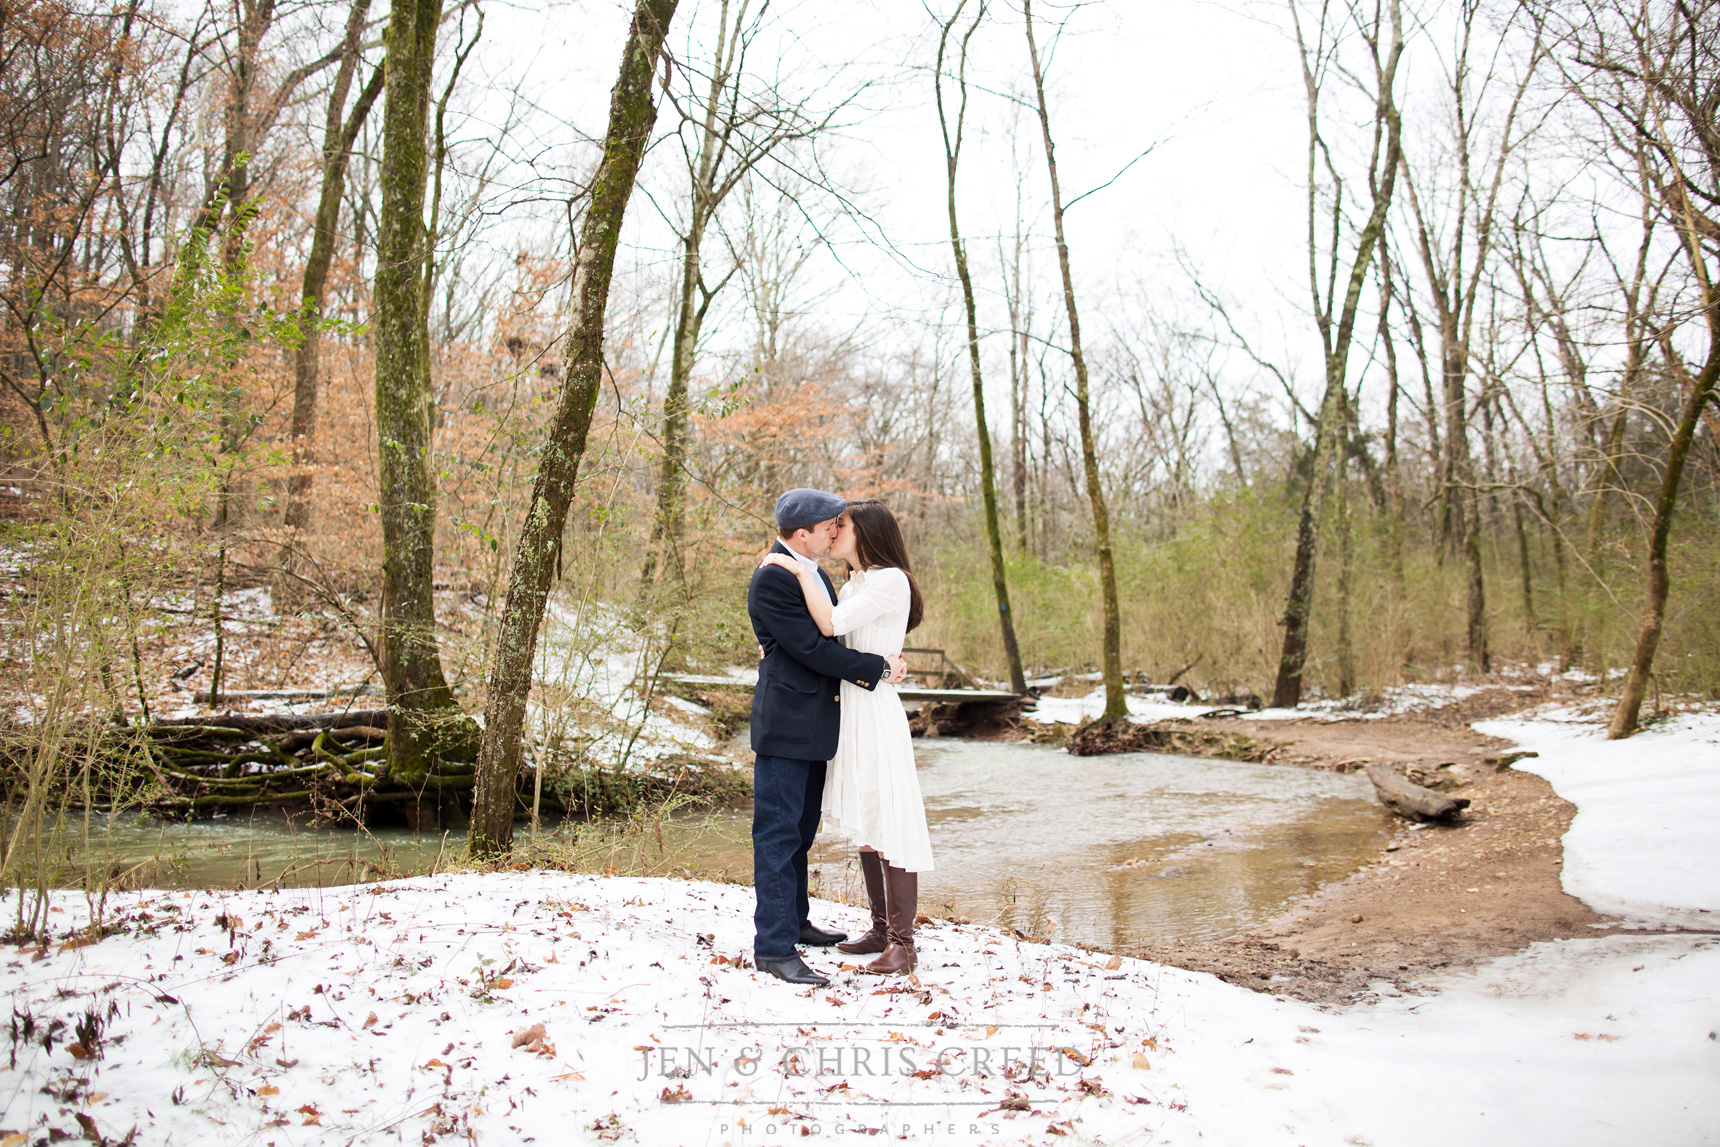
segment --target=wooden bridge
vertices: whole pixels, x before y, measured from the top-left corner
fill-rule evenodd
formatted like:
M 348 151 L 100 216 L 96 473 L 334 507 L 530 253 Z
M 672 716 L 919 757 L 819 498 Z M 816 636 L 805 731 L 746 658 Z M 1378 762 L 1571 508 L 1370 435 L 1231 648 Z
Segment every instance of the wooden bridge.
M 948 658 L 943 649 L 906 648 L 902 651 L 909 664 L 909 680 L 895 689 L 904 702 L 944 705 L 985 704 L 1026 701 L 1028 697 L 1011 691 L 984 688 L 965 670 Z M 662 674 L 659 679 L 663 683 L 712 688 L 724 688 L 751 691 L 755 686 L 753 681 L 718 675 Z M 911 684 L 917 678 L 925 680 L 927 685 Z
M 902 701 L 953 704 L 973 702 L 1000 702 L 1021 700 L 1025 697 L 1006 690 L 950 688 L 926 688 L 905 683 L 895 689 Z M 751 691 L 755 688 L 755 682 L 742 679 L 713 675 L 681 674 L 662 674 L 658 679 L 664 683 L 712 688 L 721 688 Z

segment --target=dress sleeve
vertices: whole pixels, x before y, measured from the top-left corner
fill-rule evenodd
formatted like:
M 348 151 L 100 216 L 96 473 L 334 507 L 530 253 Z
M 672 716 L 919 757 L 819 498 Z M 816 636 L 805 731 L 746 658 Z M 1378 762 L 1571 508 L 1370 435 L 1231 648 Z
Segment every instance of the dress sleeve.
M 842 596 L 832 613 L 834 635 L 844 635 L 897 611 L 906 613 L 910 604 L 910 590 L 907 578 L 899 569 L 887 568 L 868 572 L 861 584 Z

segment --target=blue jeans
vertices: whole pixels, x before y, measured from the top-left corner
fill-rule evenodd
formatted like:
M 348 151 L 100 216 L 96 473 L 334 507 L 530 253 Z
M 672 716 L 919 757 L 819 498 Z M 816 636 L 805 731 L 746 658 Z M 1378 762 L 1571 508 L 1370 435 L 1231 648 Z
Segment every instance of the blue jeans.
M 755 756 L 753 840 L 755 896 L 755 959 L 785 959 L 795 954 L 801 928 L 809 919 L 807 855 L 819 826 L 827 763 L 762 755 Z

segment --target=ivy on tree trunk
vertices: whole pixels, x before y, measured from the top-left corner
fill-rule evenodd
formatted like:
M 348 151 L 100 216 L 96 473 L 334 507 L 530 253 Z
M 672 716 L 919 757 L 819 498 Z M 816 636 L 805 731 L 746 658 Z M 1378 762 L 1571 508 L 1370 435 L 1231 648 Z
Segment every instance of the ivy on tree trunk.
M 652 77 L 678 0 L 638 0 L 612 96 L 603 155 L 590 187 L 587 209 L 578 236 L 571 293 L 572 312 L 557 407 L 517 546 L 500 621 L 476 776 L 469 842 L 472 856 L 504 855 L 511 849 L 524 717 L 539 629 L 560 558 L 562 534 L 601 385 L 605 311 L 623 218 L 658 110 L 652 99 Z
M 387 32 L 377 267 L 374 292 L 375 396 L 384 554 L 380 666 L 389 706 L 388 748 L 389 772 L 409 781 L 426 773 L 437 758 L 454 747 L 442 744 L 439 727 L 455 706 L 442 669 L 434 626 L 433 571 L 437 491 L 431 467 L 433 404 L 427 347 L 427 316 L 421 283 L 427 246 L 424 218 L 428 156 L 426 142 L 430 89 L 441 0 L 394 0 Z

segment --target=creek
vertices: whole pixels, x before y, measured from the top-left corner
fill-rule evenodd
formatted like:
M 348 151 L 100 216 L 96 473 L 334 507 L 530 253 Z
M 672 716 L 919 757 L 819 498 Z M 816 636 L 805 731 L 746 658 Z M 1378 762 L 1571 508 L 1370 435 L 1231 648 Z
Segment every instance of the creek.
M 1106 947 L 1222 937 L 1265 922 L 1302 896 L 1352 873 L 1375 854 L 1390 823 L 1364 777 L 1153 753 L 1077 758 L 1047 746 L 933 738 L 915 743 L 935 854 L 935 870 L 921 877 L 921 912 L 959 917 Z M 174 887 L 343 884 L 372 877 L 384 849 L 396 871 L 422 872 L 461 847 L 460 836 L 416 835 L 402 828 L 368 833 L 304 827 L 277 813 L 170 824 L 122 818 L 104 826 L 100 853 L 108 867 L 147 863 L 146 883 Z M 652 870 L 750 880 L 750 804 L 728 808 L 677 813 L 635 839 Z M 822 834 L 810 859 L 819 892 L 854 904 L 864 901 L 853 851 L 845 841 Z

